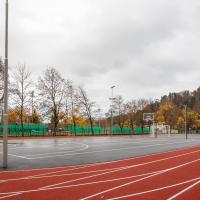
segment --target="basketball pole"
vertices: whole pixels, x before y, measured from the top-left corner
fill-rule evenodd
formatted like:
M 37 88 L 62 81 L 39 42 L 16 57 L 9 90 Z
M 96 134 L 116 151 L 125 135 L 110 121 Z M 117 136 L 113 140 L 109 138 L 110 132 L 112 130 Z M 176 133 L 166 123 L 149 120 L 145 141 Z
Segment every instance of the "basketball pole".
M 5 17 L 5 58 L 4 65 L 5 63 L 4 70 L 4 104 L 3 121 L 3 168 L 7 168 L 8 166 L 8 0 L 6 0 Z
M 114 99 L 114 91 L 113 91 L 115 87 L 114 85 L 110 87 L 111 89 L 111 99 L 110 97 L 111 103 L 111 118 L 110 129 L 110 133 L 112 136 L 112 132 L 113 120 L 113 105 L 114 101 L 113 103 Z

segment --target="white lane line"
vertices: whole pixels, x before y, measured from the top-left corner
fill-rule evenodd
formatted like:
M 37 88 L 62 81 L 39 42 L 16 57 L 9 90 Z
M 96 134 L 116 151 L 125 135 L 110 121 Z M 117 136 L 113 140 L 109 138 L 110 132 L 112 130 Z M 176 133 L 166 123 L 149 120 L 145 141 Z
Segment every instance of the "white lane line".
M 0 183 L 3 183 L 11 181 L 25 180 L 36 179 L 48 178 L 64 176 L 68 176 L 77 175 L 88 174 L 97 172 L 101 172 L 112 171 L 114 169 L 121 169 L 119 168 L 107 168 L 109 169 L 95 170 L 88 171 L 82 172 L 77 172 L 68 174 L 66 173 L 51 175 L 48 176 L 43 174 L 39 175 L 41 174 L 37 175 L 24 177 L 18 178 L 8 179 L 0 180 Z
M 166 200 L 172 200 L 179 196 L 187 191 L 191 189 L 200 183 L 200 180 L 198 180 L 198 181 L 184 189 L 179 192 L 171 197 Z
M 133 168 L 140 166 L 142 166 L 154 163 L 160 162 L 162 161 L 171 159 L 179 157 L 186 155 L 188 155 L 199 152 L 200 150 L 196 150 L 198 151 L 178 155 L 166 158 L 159 159 L 157 160 L 151 161 L 144 163 L 136 164 L 128 166 L 123 167 L 119 169 L 116 169 L 112 171 L 102 173 L 94 175 L 84 177 L 75 179 L 73 180 L 62 182 L 56 184 L 50 185 L 43 187 L 41 188 L 44 188 L 60 185 L 76 181 L 84 180 L 86 179 L 95 177 L 103 175 L 110 173 L 117 172 L 119 171 L 128 169 Z
M 55 173 L 60 172 L 60 170 L 58 169 L 63 169 L 65 170 L 64 171 L 68 169 L 72 170 L 77 168 L 78 167 L 84 168 L 92 166 L 104 165 L 112 163 L 128 161 L 130 161 L 143 158 L 156 156 L 164 154 L 168 154 L 170 153 L 182 151 L 186 150 L 190 150 L 195 149 L 199 147 L 199 145 L 195 146 L 186 147 L 174 150 L 169 150 L 162 152 L 151 153 L 151 154 L 141 156 L 137 156 L 135 157 L 122 159 L 110 161 L 100 162 L 88 164 L 84 164 L 78 165 L 56 167 L 42 168 L 30 169 L 26 169 L 7 171 L 1 171 L 0 174 L 9 173 L 28 172 L 36 171 L 51 170 L 59 170 L 59 171 L 49 172 L 48 172 L 44 174 Z M 1 151 L 0 153 L 2 153 Z
M 56 157 L 72 156 L 74 155 L 91 154 L 95 153 L 108 152 L 124 150 L 130 150 L 144 148 L 159 146 L 163 145 L 167 145 L 170 144 L 168 145 L 179 144 L 195 142 L 196 141 L 183 141 L 185 142 L 166 143 L 161 143 L 149 145 L 146 145 L 134 147 L 118 148 L 108 149 L 104 150 L 90 151 L 75 153 L 70 153 L 59 155 L 46 156 L 32 157 L 26 157 L 26 159 L 31 160 L 42 159 Z
M 127 195 L 117 197 L 106 199 L 109 200 L 115 200 L 122 199 L 126 199 L 130 197 L 142 195 L 149 193 L 150 193 L 163 190 L 175 187 L 182 185 L 186 185 L 185 184 L 193 182 L 197 180 L 200 180 L 200 177 L 197 178 L 193 179 L 192 179 L 182 182 L 171 185 L 166 186 L 164 187 L 158 188 L 151 190 L 144 191 L 142 192 L 134 193 Z
M 8 198 L 14 196 L 22 194 L 20 193 L 15 193 L 1 197 L 0 198 L 1 199 L 3 199 Z
M 167 169 L 167 170 L 156 171 L 151 173 L 141 174 L 130 177 L 126 177 L 114 179 L 99 181 L 95 182 L 91 182 L 79 184 L 63 186 L 47 188 L 41 188 L 30 190 L 19 191 L 3 193 L 0 193 L 0 195 L 5 195 L 7 196 L 3 196 L 2 199 L 9 197 L 11 195 L 15 196 L 16 195 L 20 195 L 25 193 L 36 192 L 50 190 L 62 189 L 64 188 L 77 187 L 94 184 L 104 183 L 106 182 L 122 180 L 131 178 L 143 176 L 151 174 L 153 175 L 157 175 L 163 172 L 165 173 L 166 172 L 170 170 L 171 172 L 171 169 Z M 169 188 L 184 184 L 195 181 L 200 179 L 200 177 L 197 178 L 193 179 L 192 179 L 179 183 L 173 184 L 175 185 L 166 186 L 161 188 L 157 188 L 153 190 L 150 190 L 138 193 L 130 194 L 131 195 L 129 196 L 134 196 L 142 194 L 149 193 L 154 191 L 158 191 L 160 190 Z M 116 197 L 116 199 L 121 198 L 128 197 L 129 195 L 125 195 L 127 196 Z M 190 162 L 183 164 L 186 165 L 190 164 L 192 163 Z M 141 180 L 142 179 L 137 179 L 136 182 L 139 180 Z M 181 166 L 176 166 L 176 168 L 179 167 Z M 193 161 L 192 162 L 197 162 L 195 161 L 197 160 Z M 199 158 L 198 160 L 200 160 Z M 148 177 L 150 177 L 149 175 Z
M 58 173 L 63 172 L 67 172 L 75 170 L 79 169 L 78 170 L 93 166 L 93 163 L 92 165 L 90 164 L 87 165 L 83 165 L 83 166 L 81 165 L 77 167 L 73 166 L 75 167 L 68 168 L 63 170 L 61 170 L 50 172 L 43 173 L 29 176 L 24 176 L 19 178 L 13 179 L 8 179 L 0 180 L 0 182 L 1 184 L 1 180 L 3 182 L 6 182 L 12 180 L 19 180 L 35 178 L 44 177 L 44 176 Z M 68 175 L 74 174 L 72 173 Z M 31 169 L 30 171 L 32 171 Z
M 178 165 L 174 167 L 169 168 L 161 172 L 159 172 L 155 174 L 149 176 L 136 180 L 123 184 L 120 185 L 106 190 L 102 191 L 86 197 L 85 197 L 80 200 L 85 200 L 90 199 L 97 196 L 113 191 L 118 189 L 132 184 L 138 182 L 145 180 L 158 175 L 163 174 L 165 173 L 179 168 L 182 167 L 195 163 L 200 161 L 200 159 L 197 159 L 192 161 L 179 165 Z
M 129 176 L 121 178 L 109 179 L 104 180 L 100 181 L 89 182 L 77 184 L 61 186 L 49 188 L 40 188 L 36 189 L 26 190 L 11 192 L 0 193 L 0 197 L 2 195 L 8 195 L 17 193 L 19 194 L 32 192 L 41 191 L 60 189 L 66 188 L 77 187 L 89 185 L 105 183 L 109 182 L 113 182 L 117 181 L 130 179 L 139 177 L 148 175 L 153 174 L 160 172 L 160 171 L 155 171 L 153 172 L 147 173 L 135 175 L 133 176 Z M 160 170 L 162 171 L 164 170 Z

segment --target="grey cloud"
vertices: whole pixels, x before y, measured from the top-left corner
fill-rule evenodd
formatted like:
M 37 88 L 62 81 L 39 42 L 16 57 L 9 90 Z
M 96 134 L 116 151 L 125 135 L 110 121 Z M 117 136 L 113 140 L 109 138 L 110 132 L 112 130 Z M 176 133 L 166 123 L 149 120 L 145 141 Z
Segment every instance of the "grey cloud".
M 56 1 L 23 0 L 19 1 L 10 1 L 10 65 L 14 67 L 18 62 L 24 62 L 28 64 L 36 76 L 42 72 L 47 65 L 54 66 L 67 78 L 73 79 L 78 84 L 83 83 L 93 99 L 103 104 L 107 104 L 107 97 L 110 95 L 109 86 L 112 84 L 117 84 L 116 93 L 121 94 L 126 98 L 146 97 L 147 98 L 162 95 L 172 90 L 180 90 L 198 87 L 198 82 L 196 74 L 200 73 L 199 65 L 200 39 L 199 35 L 200 31 L 199 17 L 200 3 L 198 0 L 176 0 L 172 1 L 164 0 L 84 0 L 71 0 L 67 1 L 61 0 Z M 2 50 L 0 54 L 3 52 L 3 23 L 0 23 L 0 46 Z M 0 3 L 0 18 L 3 19 L 3 0 Z

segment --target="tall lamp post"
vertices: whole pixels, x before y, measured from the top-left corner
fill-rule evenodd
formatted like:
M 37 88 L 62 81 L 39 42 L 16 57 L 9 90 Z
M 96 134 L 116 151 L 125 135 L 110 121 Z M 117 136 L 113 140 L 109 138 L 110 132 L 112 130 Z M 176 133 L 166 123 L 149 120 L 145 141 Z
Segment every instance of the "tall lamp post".
M 113 107 L 114 93 L 114 88 L 117 86 L 112 85 L 114 86 L 109 87 L 111 88 L 111 98 L 109 98 L 111 101 L 111 121 L 110 130 L 110 134 L 112 134 L 113 118 Z
M 34 119 L 33 115 L 34 109 L 34 91 L 31 92 L 32 104 L 32 112 L 31 110 L 32 114 L 32 120 L 31 118 L 32 121 L 32 125 L 34 123 Z
M 7 168 L 8 164 L 8 0 L 6 0 L 5 18 L 5 58 L 4 65 L 5 63 L 4 70 L 4 104 L 3 121 L 3 168 Z
M 187 130 L 187 105 L 184 105 L 185 119 L 185 133 L 186 141 L 188 139 Z

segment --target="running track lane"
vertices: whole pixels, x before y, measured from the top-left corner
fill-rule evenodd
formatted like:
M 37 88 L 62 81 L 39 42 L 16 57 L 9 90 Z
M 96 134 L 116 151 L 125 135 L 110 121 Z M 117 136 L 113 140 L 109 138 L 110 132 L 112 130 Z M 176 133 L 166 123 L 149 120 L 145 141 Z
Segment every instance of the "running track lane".
M 94 169 L 88 170 L 87 166 L 84 168 L 79 168 L 80 172 L 79 173 L 77 168 L 72 171 L 71 169 L 62 170 L 62 175 L 60 169 L 58 173 L 53 174 L 53 172 L 39 175 L 35 176 L 30 176 L 18 178 L 13 179 L 1 180 L 2 183 L 0 188 L 0 192 L 6 192 L 25 190 L 36 189 L 44 186 L 52 186 L 50 185 L 57 186 L 65 185 L 80 183 L 84 183 L 102 181 L 111 179 L 111 178 L 116 180 L 119 179 L 118 171 L 119 172 L 127 175 L 122 179 L 127 177 L 128 179 L 133 178 L 142 174 L 146 174 L 153 173 L 156 171 L 165 170 L 169 159 L 171 160 L 169 167 L 173 167 L 180 163 L 180 164 L 184 163 L 184 159 L 192 160 L 191 154 L 196 158 L 199 156 L 200 150 L 194 150 L 189 152 L 185 152 L 177 155 L 168 155 L 168 157 L 156 159 L 149 161 L 143 162 L 138 164 L 138 163 L 130 165 L 130 163 L 126 161 L 123 166 L 104 169 L 98 169 L 97 165 Z M 13 184 L 15 184 L 15 187 L 13 191 Z
M 29 199 L 48 199 L 52 200 L 57 199 L 61 200 L 72 199 L 156 199 L 186 199 L 192 195 L 192 199 L 199 199 L 200 179 L 200 147 L 194 147 L 165 153 L 128 159 L 116 162 L 110 162 L 99 164 L 62 168 L 31 171 L 10 172 L 2 173 L 3 177 L 0 178 L 0 199 L 18 199 L 22 200 Z M 11 180 L 12 177 L 17 178 L 17 174 L 21 178 L 25 179 Z M 45 171 L 48 175 L 53 175 L 51 178 L 40 174 L 45 174 Z M 60 176 L 54 176 L 69 173 L 69 169 L 71 174 Z M 40 178 L 31 178 L 31 172 L 33 176 L 36 176 Z M 10 180 L 6 181 L 5 175 Z M 120 170 L 115 168 L 122 168 Z M 12 191 L 16 192 L 18 193 L 12 193 Z

